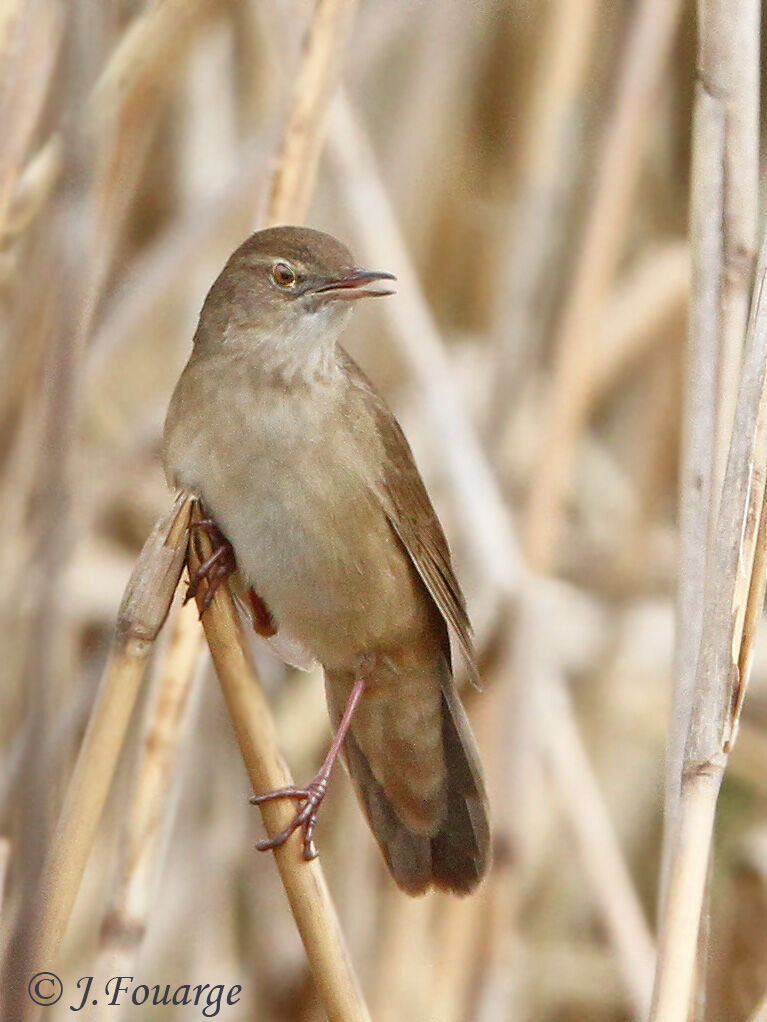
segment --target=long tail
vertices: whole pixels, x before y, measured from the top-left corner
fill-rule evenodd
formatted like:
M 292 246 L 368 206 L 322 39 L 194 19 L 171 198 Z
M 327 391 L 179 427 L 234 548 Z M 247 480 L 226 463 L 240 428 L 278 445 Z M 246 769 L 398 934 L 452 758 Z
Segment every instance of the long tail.
M 378 841 L 391 873 L 398 885 L 409 894 L 423 894 L 431 885 L 463 895 L 474 889 L 488 868 L 490 856 L 490 834 L 487 800 L 475 741 L 467 717 L 458 697 L 448 664 L 441 660 L 441 728 L 445 770 L 443 812 L 430 833 L 418 832 L 402 818 L 408 814 L 397 809 L 380 784 L 352 729 L 346 739 L 344 748 L 346 764 L 374 835 Z M 341 689 L 330 674 L 326 687 L 331 715 L 336 726 L 344 706 L 339 697 Z M 418 749 L 414 746 L 414 766 L 416 770 Z

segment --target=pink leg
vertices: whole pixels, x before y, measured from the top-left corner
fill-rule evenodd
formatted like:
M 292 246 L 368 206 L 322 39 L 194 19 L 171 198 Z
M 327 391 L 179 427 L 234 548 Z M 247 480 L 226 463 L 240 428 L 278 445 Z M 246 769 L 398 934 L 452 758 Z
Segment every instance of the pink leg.
M 331 772 L 340 752 L 352 721 L 353 716 L 365 689 L 366 682 L 364 672 L 359 669 L 342 717 L 330 748 L 318 773 L 306 788 L 290 786 L 275 790 L 262 795 L 253 796 L 250 800 L 253 805 L 261 805 L 269 801 L 282 798 L 298 799 L 304 803 L 288 827 L 275 837 L 257 843 L 256 848 L 260 851 L 265 851 L 282 846 L 299 827 L 303 828 L 304 835 L 303 846 L 303 855 L 305 860 L 311 860 L 318 854 L 314 845 L 313 836 L 319 808 L 326 793 Z

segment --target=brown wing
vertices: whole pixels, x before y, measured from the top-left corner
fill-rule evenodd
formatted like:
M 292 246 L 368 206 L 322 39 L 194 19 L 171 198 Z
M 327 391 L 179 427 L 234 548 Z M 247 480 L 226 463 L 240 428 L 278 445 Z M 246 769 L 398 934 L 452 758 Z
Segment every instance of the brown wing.
M 472 682 L 479 688 L 479 682 L 472 631 L 463 594 L 453 569 L 448 545 L 442 528 L 415 463 L 409 444 L 392 412 L 361 369 L 346 352 L 341 348 L 338 355 L 351 383 L 365 392 L 376 419 L 385 454 L 381 484 L 381 497 L 384 510 L 395 532 L 405 548 L 441 614 L 455 635 L 467 665 Z

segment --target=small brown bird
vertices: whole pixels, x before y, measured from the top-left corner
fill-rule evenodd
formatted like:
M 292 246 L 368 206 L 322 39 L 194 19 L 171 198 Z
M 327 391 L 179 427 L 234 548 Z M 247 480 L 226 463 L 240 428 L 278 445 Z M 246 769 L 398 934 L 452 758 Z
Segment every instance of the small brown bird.
M 289 788 L 254 797 L 255 804 L 285 796 L 300 801 L 294 822 L 283 834 L 258 846 L 261 850 L 282 844 L 297 827 L 303 827 L 305 857 L 314 857 L 313 830 L 333 764 L 341 750 L 370 825 L 396 882 L 408 893 L 421 893 L 431 885 L 460 893 L 471 891 L 487 869 L 489 856 L 487 801 L 475 742 L 454 685 L 448 629 L 452 631 L 475 679 L 476 671 L 470 623 L 443 532 L 398 422 L 362 371 L 337 342 L 357 298 L 393 293 L 372 284 L 394 279 L 391 274 L 357 269 L 347 248 L 331 236 L 306 228 L 278 227 L 255 233 L 234 252 L 204 301 L 191 356 L 172 397 L 165 426 L 164 461 L 169 482 L 199 495 L 216 550 L 192 582 L 193 593 L 204 576 L 212 590 L 231 573 L 232 590 L 250 615 L 255 629 L 286 662 L 305 668 L 319 660 L 325 671 L 327 701 L 336 736 L 318 776 L 305 788 Z

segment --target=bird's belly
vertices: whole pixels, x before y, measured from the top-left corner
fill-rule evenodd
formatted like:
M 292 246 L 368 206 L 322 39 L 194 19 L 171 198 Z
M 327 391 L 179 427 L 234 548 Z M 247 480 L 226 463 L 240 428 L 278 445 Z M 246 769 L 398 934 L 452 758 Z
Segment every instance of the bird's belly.
M 312 456 L 279 466 L 262 457 L 252 456 L 236 475 L 244 484 L 233 494 L 231 474 L 224 480 L 217 471 L 209 472 L 201 489 L 202 498 L 233 546 L 241 575 L 265 603 L 278 627 L 307 648 L 324 666 L 351 670 L 360 654 L 388 648 L 424 627 L 429 610 L 421 582 L 376 497 L 353 468 Z

